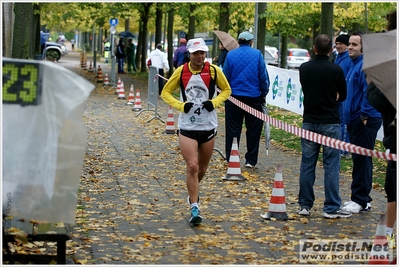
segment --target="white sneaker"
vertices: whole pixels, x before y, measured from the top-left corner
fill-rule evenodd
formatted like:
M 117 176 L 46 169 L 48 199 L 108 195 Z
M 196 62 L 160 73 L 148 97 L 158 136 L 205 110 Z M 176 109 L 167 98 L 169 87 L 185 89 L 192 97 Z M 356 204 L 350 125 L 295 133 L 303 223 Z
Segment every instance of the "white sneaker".
M 353 201 L 350 201 L 348 204 L 343 207 L 342 206 L 342 210 L 353 213 L 357 214 L 358 213 L 363 209 L 363 207 L 357 203 Z
M 298 213 L 299 215 L 308 216 L 310 215 L 310 210 L 305 208 L 300 208 L 298 211 Z
M 371 203 L 367 203 L 367 204 L 366 208 L 362 208 L 359 212 L 369 212 L 371 209 Z M 347 201 L 343 203 L 345 207 L 346 206 L 348 205 L 352 202 L 354 201 Z M 357 204 L 356 201 L 355 203 Z

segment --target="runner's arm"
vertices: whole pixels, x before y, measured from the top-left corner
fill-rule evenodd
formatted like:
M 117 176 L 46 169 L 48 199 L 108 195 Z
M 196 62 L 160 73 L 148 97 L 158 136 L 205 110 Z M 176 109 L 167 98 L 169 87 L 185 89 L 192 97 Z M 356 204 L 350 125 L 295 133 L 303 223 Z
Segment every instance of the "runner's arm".
M 221 69 L 218 67 L 214 67 L 216 68 L 210 68 L 217 71 L 216 83 L 218 87 L 222 91 L 213 99 L 211 101 L 213 104 L 215 108 L 223 104 L 223 102 L 227 100 L 231 94 L 231 89 L 230 85 Z
M 174 71 L 172 75 L 164 86 L 164 87 L 161 93 L 161 98 L 169 105 L 178 110 L 182 112 L 184 112 L 184 105 L 185 103 L 176 99 L 172 94 L 173 92 L 176 88 L 180 88 L 180 77 L 183 67 L 181 66 Z

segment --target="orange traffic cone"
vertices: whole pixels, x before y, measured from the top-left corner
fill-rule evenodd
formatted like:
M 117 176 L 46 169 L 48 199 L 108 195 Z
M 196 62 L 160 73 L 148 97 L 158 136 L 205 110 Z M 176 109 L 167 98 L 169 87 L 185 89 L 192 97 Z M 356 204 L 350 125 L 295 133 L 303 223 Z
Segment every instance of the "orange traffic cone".
M 121 86 L 121 79 L 119 76 L 116 89 L 115 94 L 115 95 L 119 95 L 120 90 Z
M 89 67 L 88 72 L 93 72 L 92 63 L 92 61 L 90 61 L 90 63 Z
M 103 79 L 102 70 L 99 64 L 97 74 L 97 82 L 99 83 L 104 81 Z
M 165 133 L 170 134 L 175 134 L 174 116 L 173 109 L 171 106 L 169 106 L 168 111 L 167 119 L 166 124 L 166 128 Z
M 137 88 L 135 101 L 134 108 L 133 107 L 132 111 L 138 111 L 142 110 L 141 101 L 139 88 L 138 90 Z
M 270 200 L 269 209 L 267 213 L 265 214 L 261 214 L 261 218 L 268 220 L 272 217 L 276 218 L 277 219 L 287 220 L 288 218 L 286 210 L 286 205 L 284 185 L 282 175 L 282 169 L 281 165 L 278 165 L 274 180 L 274 183 L 272 191 L 272 195 Z
M 118 95 L 118 99 L 126 99 L 125 94 L 124 84 L 125 83 L 121 82 L 121 87 Z
M 109 79 L 107 73 L 106 73 L 104 79 L 104 81 L 103 85 L 108 85 L 109 83 Z
M 238 146 L 237 137 L 234 137 L 231 151 L 229 160 L 227 174 L 222 178 L 223 180 L 236 181 L 244 181 L 245 179 L 246 178 L 241 175 L 240 161 L 238 149 Z
M 83 51 L 80 55 L 80 62 L 81 68 L 84 68 L 84 56 Z
M 86 70 L 87 70 L 87 61 L 84 61 L 83 69 Z
M 128 98 L 128 102 L 126 104 L 130 105 L 134 104 L 134 88 L 133 83 L 130 88 L 130 90 Z
M 386 219 L 385 214 L 381 214 L 380 217 L 379 223 L 378 223 L 374 240 L 370 253 L 369 261 L 368 263 L 369 265 L 382 264 L 389 264 L 389 259 L 393 258 L 392 248 L 389 252 L 389 246 L 386 235 Z

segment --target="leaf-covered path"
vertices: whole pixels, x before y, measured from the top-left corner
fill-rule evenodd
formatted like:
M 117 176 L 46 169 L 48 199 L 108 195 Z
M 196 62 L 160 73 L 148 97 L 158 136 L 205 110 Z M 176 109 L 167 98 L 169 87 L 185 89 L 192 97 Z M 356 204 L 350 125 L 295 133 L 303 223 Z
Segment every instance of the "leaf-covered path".
M 205 178 L 200 185 L 200 209 L 204 219 L 201 225 L 194 227 L 188 224 L 189 212 L 185 182 L 185 164 L 179 152 L 177 136 L 164 133 L 166 124 L 156 119 L 149 121 L 155 114 L 150 110 L 137 115 L 130 105 L 126 105 L 127 100 L 119 100 L 114 89 L 96 82 L 95 75 L 79 67 L 79 54 L 74 52 L 59 62 L 97 85 L 84 107 L 84 121 L 87 127 L 87 149 L 81 181 L 75 224 L 72 228 L 72 241 L 68 242 L 69 259 L 82 264 L 207 264 L 211 265 L 254 264 L 300 264 L 298 246 L 299 239 L 331 239 L 335 241 L 345 239 L 367 239 L 374 236 L 380 213 L 385 211 L 385 194 L 380 188 L 372 191 L 372 211 L 365 214 L 356 214 L 347 219 L 323 219 L 322 214 L 324 195 L 322 166 L 318 166 L 315 188 L 316 200 L 311 216 L 305 218 L 296 214 L 300 155 L 274 145 L 273 140 L 267 157 L 264 143 L 262 139 L 258 167 L 253 170 L 243 168 L 243 156 L 245 152 L 245 134 L 243 134 L 239 151 L 243 175 L 248 179 L 245 183 L 227 182 L 221 180 L 228 169 L 222 157 L 215 152 Z M 259 216 L 268 210 L 276 169 L 278 164 L 282 165 L 287 209 L 288 221 L 264 220 Z M 147 107 L 147 85 L 130 75 L 123 75 L 126 99 L 131 85 L 140 90 L 143 109 Z M 224 116 L 219 116 L 219 126 L 216 147 L 224 152 Z M 343 201 L 349 201 L 350 177 L 341 176 L 341 196 Z M 167 110 L 166 104 L 159 98 L 158 112 L 166 122 Z M 103 73 L 110 75 L 110 64 L 100 63 Z M 222 115 L 224 110 L 220 107 L 219 111 Z M 177 124 L 177 111 L 174 115 Z

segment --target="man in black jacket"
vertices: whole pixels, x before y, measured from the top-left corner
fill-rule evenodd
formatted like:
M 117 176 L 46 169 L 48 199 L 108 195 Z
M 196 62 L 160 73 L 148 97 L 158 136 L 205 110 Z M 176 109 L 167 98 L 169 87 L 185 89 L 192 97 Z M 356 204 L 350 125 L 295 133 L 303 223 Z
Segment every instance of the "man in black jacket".
M 302 64 L 299 69 L 299 76 L 303 91 L 304 99 L 303 123 L 302 128 L 328 137 L 340 140 L 341 138 L 339 107 L 339 102 L 344 101 L 347 95 L 346 84 L 344 73 L 341 67 L 329 61 L 329 57 L 332 51 L 332 41 L 331 37 L 325 34 L 320 34 L 314 41 L 313 51 L 316 55 L 315 59 Z M 324 218 L 346 218 L 351 216 L 351 213 L 341 210 L 341 198 L 339 192 L 340 156 L 340 150 L 323 145 L 324 184 L 325 198 L 323 213 Z M 315 177 L 315 170 L 321 145 L 312 141 L 303 138 L 301 139 L 302 153 L 302 159 L 301 163 L 299 184 L 300 184 L 298 203 L 300 207 L 298 214 L 308 216 L 315 200 L 313 188 Z

